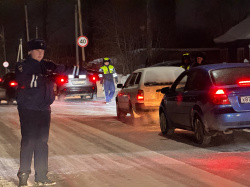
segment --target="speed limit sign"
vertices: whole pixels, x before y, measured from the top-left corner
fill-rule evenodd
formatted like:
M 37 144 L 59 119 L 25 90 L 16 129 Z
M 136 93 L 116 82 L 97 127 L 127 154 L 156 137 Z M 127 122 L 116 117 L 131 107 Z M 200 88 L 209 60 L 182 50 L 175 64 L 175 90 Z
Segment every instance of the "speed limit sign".
M 88 38 L 85 36 L 80 36 L 79 38 L 78 36 L 77 43 L 80 47 L 86 47 L 88 44 Z

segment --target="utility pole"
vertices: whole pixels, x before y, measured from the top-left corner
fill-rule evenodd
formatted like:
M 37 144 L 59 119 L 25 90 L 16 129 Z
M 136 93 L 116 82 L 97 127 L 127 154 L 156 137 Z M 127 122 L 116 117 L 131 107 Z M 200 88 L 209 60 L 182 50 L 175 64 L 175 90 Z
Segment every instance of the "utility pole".
M 26 26 L 27 40 L 28 42 L 29 40 L 29 34 L 28 21 L 28 17 L 27 6 L 25 3 L 25 14 Z
M 82 1 L 78 0 L 78 8 L 79 20 L 80 34 L 82 37 L 83 35 L 82 22 L 81 7 L 81 2 Z M 84 63 L 84 67 L 86 65 L 85 52 L 84 47 L 81 47 L 82 51 L 82 62 Z
M 6 61 L 6 51 L 5 42 L 4 29 L 3 24 L 2 27 L 2 34 L 1 34 L 3 41 L 3 51 L 4 61 Z M 6 74 L 8 72 L 7 67 L 5 67 Z
M 152 34 L 151 19 L 150 4 L 150 0 L 147 0 L 147 59 L 146 64 L 145 66 L 147 67 L 151 65 L 152 61 Z
M 36 38 L 38 38 L 38 27 L 36 25 Z
M 22 43 L 22 39 L 20 39 L 19 47 L 18 49 L 17 62 L 20 60 L 18 59 L 22 60 L 23 58 L 23 54 Z
M 78 24 L 77 9 L 77 5 L 75 5 L 75 43 L 76 47 L 75 45 L 76 49 L 76 66 L 79 66 L 79 54 L 77 41 L 78 35 Z

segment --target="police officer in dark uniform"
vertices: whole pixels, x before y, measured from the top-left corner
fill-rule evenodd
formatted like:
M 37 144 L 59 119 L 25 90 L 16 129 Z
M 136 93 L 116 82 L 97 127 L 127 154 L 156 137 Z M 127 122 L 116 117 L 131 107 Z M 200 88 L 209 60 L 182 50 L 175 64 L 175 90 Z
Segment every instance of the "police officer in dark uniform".
M 57 73 L 72 74 L 73 70 L 73 67 L 69 68 L 63 65 L 56 65 L 51 61 L 43 59 L 45 51 L 47 47 L 45 42 L 40 39 L 34 39 L 28 42 L 29 52 L 28 58 L 21 61 L 16 64 L 16 79 L 18 83 L 17 99 L 18 109 L 20 120 L 22 140 L 21 138 L 20 167 L 17 175 L 19 179 L 19 186 L 27 186 L 27 182 L 29 175 L 31 172 L 31 164 L 33 155 L 34 153 L 35 181 L 37 185 L 55 185 L 56 183 L 47 177 L 48 169 L 48 143 L 51 115 L 51 110 L 50 106 L 53 102 L 55 98 L 54 91 L 53 92 L 54 81 L 52 77 L 52 73 Z

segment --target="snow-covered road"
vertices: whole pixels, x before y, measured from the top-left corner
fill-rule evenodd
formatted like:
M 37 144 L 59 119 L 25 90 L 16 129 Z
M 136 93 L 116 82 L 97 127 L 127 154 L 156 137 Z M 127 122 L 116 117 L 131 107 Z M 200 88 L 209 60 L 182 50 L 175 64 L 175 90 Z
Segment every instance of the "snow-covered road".
M 247 176 L 250 172 L 249 168 L 250 164 L 248 159 L 250 147 L 247 141 L 243 141 L 246 150 L 241 153 L 241 160 L 236 160 L 232 156 L 230 162 L 237 161 L 237 164 L 243 165 L 243 157 L 247 165 L 242 176 L 231 178 L 230 169 L 234 175 L 238 168 L 226 168 L 220 175 L 218 171 L 214 171 L 203 163 L 197 163 L 203 158 L 220 154 L 219 147 L 226 149 L 226 145 L 219 145 L 215 148 L 200 148 L 191 143 L 193 139 L 182 142 L 186 135 L 191 138 L 192 134 L 188 133 L 183 137 L 183 131 L 177 132 L 177 136 L 182 136 L 181 139 L 168 139 L 160 134 L 160 130 L 155 118 L 148 122 L 143 121 L 139 118 L 134 121 L 139 123 L 133 123 L 129 120 L 125 122 L 118 121 L 116 118 L 116 110 L 114 101 L 109 105 L 105 105 L 102 97 L 94 101 L 90 100 L 81 100 L 78 98 L 70 98 L 62 102 L 56 101 L 52 106 L 52 119 L 49 143 L 49 175 L 51 179 L 57 181 L 57 187 L 98 187 L 102 186 L 121 187 L 136 186 L 134 187 L 169 186 L 233 186 L 231 187 L 249 185 L 250 180 Z M 13 186 L 17 186 L 18 183 L 16 175 L 19 165 L 20 130 L 17 110 L 15 105 L 10 106 L 3 104 L 0 107 L 0 186 L 8 187 Z M 34 183 L 34 171 L 32 167 L 32 173 L 29 179 L 30 186 Z M 215 161 L 214 165 L 219 165 Z M 228 159 L 225 155 L 223 158 Z

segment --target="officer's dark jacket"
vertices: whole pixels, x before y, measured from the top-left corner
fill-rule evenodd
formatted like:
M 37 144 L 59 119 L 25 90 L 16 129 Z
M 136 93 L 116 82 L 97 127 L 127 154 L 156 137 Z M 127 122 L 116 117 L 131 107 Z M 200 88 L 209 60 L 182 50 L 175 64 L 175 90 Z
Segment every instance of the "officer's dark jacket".
M 55 65 L 52 61 L 46 60 L 41 60 L 40 62 L 28 56 L 26 60 L 21 61 L 16 64 L 16 79 L 18 83 L 17 99 L 18 109 L 24 109 L 40 111 L 50 110 L 50 106 L 55 99 L 54 90 L 53 91 L 54 84 L 54 80 L 48 75 L 54 73 L 58 73 L 67 75 L 73 73 L 73 67 L 69 68 L 63 65 Z

